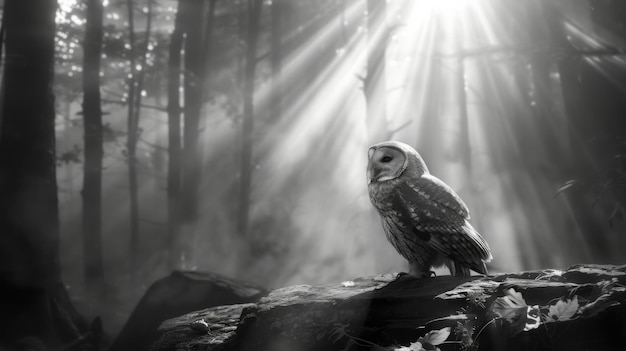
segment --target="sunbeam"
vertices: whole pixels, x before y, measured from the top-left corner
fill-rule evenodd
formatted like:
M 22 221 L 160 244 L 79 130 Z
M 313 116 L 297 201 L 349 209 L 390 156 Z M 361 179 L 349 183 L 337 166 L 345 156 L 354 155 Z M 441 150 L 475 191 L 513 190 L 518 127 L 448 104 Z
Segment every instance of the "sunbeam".
M 200 133 L 202 181 L 198 220 L 190 225 L 191 237 L 179 239 L 186 245 L 185 267 L 222 273 L 271 285 L 298 283 L 326 283 L 365 275 L 406 270 L 405 264 L 386 241 L 379 221 L 369 202 L 365 180 L 366 155 L 372 123 L 387 129 L 380 134 L 412 145 L 420 152 L 433 173 L 447 183 L 466 201 L 476 228 L 491 245 L 495 257 L 489 268 L 495 272 L 569 265 L 581 260 L 595 260 L 602 245 L 591 239 L 572 199 L 553 194 L 576 166 L 577 153 L 572 146 L 589 142 L 571 117 L 572 84 L 594 72 L 623 90 L 624 58 L 600 52 L 609 44 L 619 48 L 617 36 L 598 35 L 581 4 L 547 4 L 538 0 L 516 3 L 488 0 L 385 0 L 383 22 L 374 24 L 366 1 L 341 1 L 329 3 L 292 3 L 284 8 L 289 29 L 280 35 L 281 53 L 280 74 L 274 78 L 271 57 L 271 7 L 279 2 L 264 1 L 260 25 L 269 32 L 260 34 L 254 85 L 254 118 L 249 237 L 236 236 L 238 182 L 242 176 L 240 167 L 241 89 L 242 60 L 246 45 L 232 45 L 243 38 L 227 25 L 241 20 L 242 3 L 219 4 L 218 38 L 210 60 Z M 163 230 L 163 207 L 166 175 L 168 125 L 165 110 L 146 113 L 142 128 L 144 170 L 141 189 L 143 230 L 155 233 L 145 252 L 166 242 Z M 126 187 L 122 143 L 108 146 L 105 175 L 107 189 L 118 189 L 104 197 L 113 219 L 105 230 L 117 233 L 128 224 L 124 216 L 127 208 L 118 192 Z M 384 49 L 383 90 L 367 97 L 368 70 L 373 47 Z M 173 1 L 159 29 L 170 35 L 175 5 Z M 70 0 L 61 3 L 65 17 L 57 20 L 73 26 L 70 9 L 78 3 Z M 145 102 L 163 107 L 162 90 L 148 91 Z M 377 116 L 368 111 L 368 98 L 385 103 L 386 109 Z M 123 55 L 109 63 L 125 77 L 128 66 Z M 114 261 L 127 254 L 127 249 L 113 250 L 119 239 L 107 243 Z M 585 164 L 602 166 L 583 145 L 581 154 Z M 275 89 L 280 89 L 280 114 L 269 108 Z M 115 87 L 104 91 L 111 97 L 123 97 Z M 123 121 L 111 119 L 111 127 L 124 130 Z M 68 70 L 70 78 L 81 71 L 77 66 Z M 77 209 L 68 205 L 68 217 L 75 216 Z M 600 54 L 583 56 L 584 49 Z M 121 114 L 120 110 L 110 108 L 112 116 Z M 583 66 L 586 75 L 575 76 Z M 159 64 L 156 53 L 151 64 Z
M 0 145 L 0 226 L 10 305 L 5 334 L 16 339 L 0 347 L 12 349 L 43 336 L 53 342 L 36 348 L 60 349 L 102 341 L 100 317 L 116 333 L 147 286 L 178 285 L 181 271 L 213 272 L 192 275 L 219 286 L 215 294 L 184 288 L 170 304 L 184 309 L 188 298 L 207 308 L 205 298 L 231 289 L 241 303 L 252 301 L 271 289 L 294 284 L 331 286 L 343 281 L 341 292 L 374 289 L 361 283 L 404 272 L 437 283 L 455 284 L 453 279 L 429 279 L 428 275 L 447 275 L 449 270 L 429 266 L 445 263 L 453 275 L 513 273 L 527 271 L 574 272 L 578 264 L 623 264 L 626 257 L 626 38 L 625 2 L 577 0 L 239 0 L 231 1 L 151 0 L 33 0 L 37 8 L 31 11 L 24 1 L 5 1 L 3 16 Z M 361 329 L 348 330 L 334 320 L 329 338 L 352 339 L 360 348 Z M 543 324 L 559 319 L 542 313 L 575 300 L 550 300 L 550 306 L 532 307 Z M 452 328 L 427 331 L 411 348 L 450 335 Z M 239 292 L 250 285 L 263 286 L 241 300 Z M 89 329 L 69 302 L 94 321 Z M 572 309 L 568 318 L 599 318 L 599 310 L 586 317 Z M 25 322 L 42 321 L 33 334 Z M 582 299 L 578 312 L 594 304 Z M 199 330 L 207 326 L 196 320 L 190 327 Z M 460 328 L 472 329 L 482 316 Z M 467 308 L 480 307 L 473 297 Z M 66 327 L 54 328 L 59 319 Z

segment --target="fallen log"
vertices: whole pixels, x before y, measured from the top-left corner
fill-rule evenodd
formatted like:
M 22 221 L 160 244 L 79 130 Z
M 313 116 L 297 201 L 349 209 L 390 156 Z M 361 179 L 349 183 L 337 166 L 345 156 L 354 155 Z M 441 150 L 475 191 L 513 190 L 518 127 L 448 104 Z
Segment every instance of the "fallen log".
M 165 321 L 159 328 L 160 337 L 151 350 L 438 350 L 603 350 L 626 346 L 626 265 L 576 265 L 564 270 L 547 269 L 538 271 L 504 274 L 488 277 L 476 276 L 461 278 L 447 276 L 419 279 L 406 276 L 384 275 L 357 279 L 330 286 L 293 286 L 275 290 L 255 303 L 208 308 Z

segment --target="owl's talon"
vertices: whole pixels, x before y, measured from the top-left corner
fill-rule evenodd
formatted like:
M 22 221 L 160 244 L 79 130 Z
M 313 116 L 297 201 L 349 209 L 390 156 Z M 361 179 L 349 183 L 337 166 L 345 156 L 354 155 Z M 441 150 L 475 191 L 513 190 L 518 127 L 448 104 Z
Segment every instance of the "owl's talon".
M 424 272 L 399 272 L 396 276 L 395 280 L 410 279 L 420 279 L 429 278 L 435 276 L 435 272 L 429 270 L 429 274 L 428 274 Z
M 396 276 L 395 280 L 396 279 L 400 279 L 401 278 L 410 275 L 406 272 L 399 272 Z

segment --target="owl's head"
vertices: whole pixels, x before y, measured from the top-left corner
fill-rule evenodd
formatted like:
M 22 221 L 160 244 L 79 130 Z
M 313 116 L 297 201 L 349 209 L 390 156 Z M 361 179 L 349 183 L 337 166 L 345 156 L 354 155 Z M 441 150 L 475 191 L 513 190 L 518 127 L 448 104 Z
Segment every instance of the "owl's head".
M 382 182 L 398 178 L 403 174 L 408 174 L 412 176 L 421 176 L 429 173 L 427 166 L 417 151 L 407 144 L 395 141 L 385 141 L 374 145 L 369 148 L 368 155 L 367 178 L 369 184 L 376 182 Z

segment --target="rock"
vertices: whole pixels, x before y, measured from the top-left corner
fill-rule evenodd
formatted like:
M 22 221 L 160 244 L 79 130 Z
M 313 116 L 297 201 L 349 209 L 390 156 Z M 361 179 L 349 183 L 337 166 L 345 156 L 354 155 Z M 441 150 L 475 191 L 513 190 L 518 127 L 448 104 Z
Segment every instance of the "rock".
M 253 302 L 267 294 L 266 290 L 248 283 L 239 281 L 214 273 L 190 272 L 183 272 L 175 271 L 171 275 L 156 282 L 148 289 L 129 318 L 121 332 L 112 344 L 111 351 L 122 351 L 131 350 L 135 351 L 148 350 L 150 346 L 158 337 L 157 328 L 163 320 L 208 307 Z
M 317 287 L 302 285 L 276 289 L 256 303 L 214 307 L 202 310 L 166 321 L 158 328 L 161 335 L 153 350 L 378 350 L 386 349 L 419 350 L 450 350 L 469 349 L 492 350 L 601 350 L 622 348 L 626 343 L 626 266 L 598 265 L 576 265 L 562 271 L 552 269 L 484 277 L 478 276 L 458 278 L 448 276 L 420 279 L 390 275 L 362 278 L 332 286 Z

